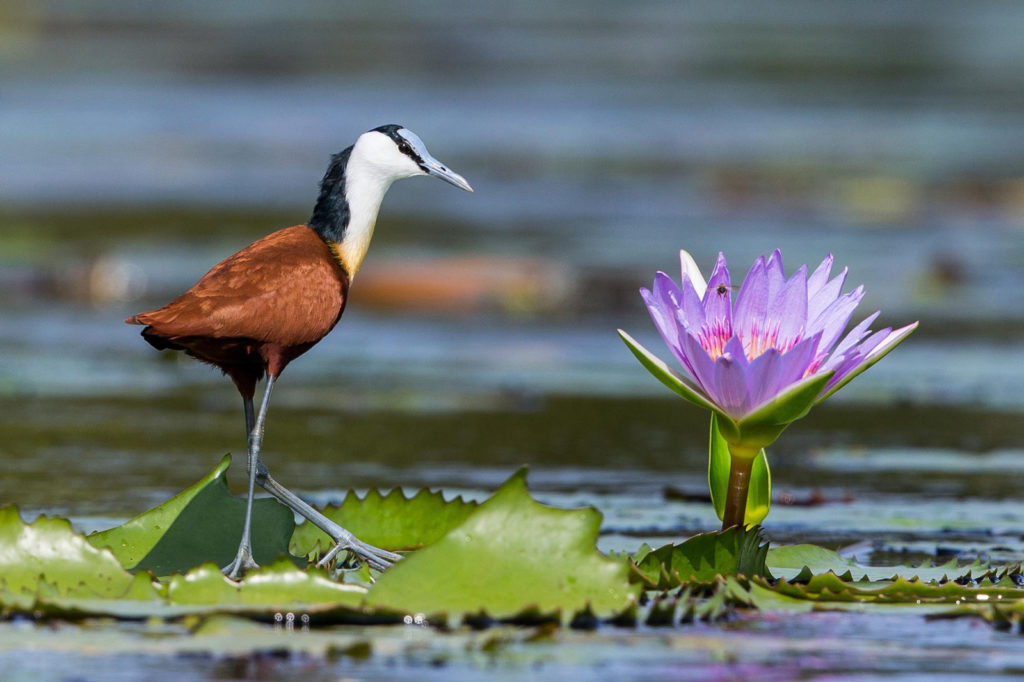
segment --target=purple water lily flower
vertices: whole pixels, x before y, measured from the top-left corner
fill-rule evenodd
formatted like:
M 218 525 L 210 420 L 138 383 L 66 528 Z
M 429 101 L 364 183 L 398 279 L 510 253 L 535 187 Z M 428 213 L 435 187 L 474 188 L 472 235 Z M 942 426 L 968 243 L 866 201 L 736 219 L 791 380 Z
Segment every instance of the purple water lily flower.
M 658 331 L 685 371 L 680 374 L 620 329 L 619 333 L 641 363 L 657 378 L 682 397 L 712 411 L 709 480 L 713 501 L 725 528 L 755 523 L 764 518 L 770 503 L 770 480 L 764 451 L 787 426 L 887 354 L 917 327 L 917 322 L 893 331 L 890 327 L 873 333 L 868 329 L 879 315 L 876 311 L 844 334 L 853 312 L 865 294 L 862 285 L 843 295 L 847 270 L 832 278 L 833 257 L 829 255 L 809 276 L 805 265 L 786 278 L 779 250 L 756 260 L 735 295 L 724 255 L 720 254 L 707 284 L 689 253 L 681 251 L 682 279 L 680 286 L 662 272 L 657 273 L 652 290 L 640 289 Z M 748 495 L 754 479 L 758 493 L 748 510 Z M 755 459 L 763 463 L 759 470 L 754 468 Z
M 862 285 L 843 295 L 847 269 L 830 279 L 834 260 L 830 254 L 809 276 L 805 265 L 786 278 L 780 251 L 757 258 L 738 290 L 732 285 L 725 257 L 721 253 L 706 285 L 690 254 L 681 252 L 682 280 L 679 286 L 661 271 L 656 275 L 652 289 L 640 291 L 660 334 L 685 371 L 685 375 L 674 371 L 620 330 L 620 334 L 648 369 L 684 397 L 718 413 L 723 435 L 732 443 L 759 449 L 772 442 L 786 425 L 806 413 L 813 404 L 829 396 L 890 351 L 917 327 L 916 322 L 896 330 L 886 328 L 872 333 L 869 328 L 880 313 L 871 314 L 843 336 L 849 320 L 865 293 Z

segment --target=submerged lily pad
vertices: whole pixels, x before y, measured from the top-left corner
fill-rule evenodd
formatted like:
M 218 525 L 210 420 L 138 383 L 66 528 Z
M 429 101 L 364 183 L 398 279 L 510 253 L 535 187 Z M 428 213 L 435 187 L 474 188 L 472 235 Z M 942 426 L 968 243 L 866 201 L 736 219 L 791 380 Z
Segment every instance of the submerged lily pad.
M 534 501 L 527 492 L 525 468 L 514 475 L 464 521 L 437 542 L 409 556 L 381 576 L 366 597 L 369 606 L 408 613 L 427 614 L 484 614 L 495 619 L 507 619 L 530 613 L 537 615 L 560 615 L 564 621 L 587 609 L 596 617 L 608 617 L 629 607 L 636 599 L 640 587 L 630 584 L 627 562 L 602 555 L 595 547 L 602 514 L 592 508 L 565 510 L 552 508 Z
M 127 570 L 148 570 L 158 575 L 171 575 L 211 561 L 219 565 L 226 565 L 234 558 L 242 532 L 246 507 L 246 499 L 233 496 L 227 488 L 226 474 L 232 458 L 227 454 L 210 474 L 166 502 L 139 515 L 121 526 L 89 535 L 89 540 L 94 546 L 109 548 Z M 262 498 L 254 501 L 252 535 L 254 557 L 259 564 L 270 563 L 287 553 L 288 543 L 295 526 L 293 512 L 272 499 Z
M 830 572 L 850 580 L 861 580 L 878 581 L 894 579 L 901 576 L 910 579 L 915 578 L 926 581 L 938 581 L 953 580 L 971 575 L 978 577 L 987 573 L 989 569 L 987 565 L 977 562 L 967 566 L 959 566 L 955 560 L 939 566 L 865 566 L 844 558 L 834 551 L 814 545 L 802 544 L 774 547 L 768 551 L 767 563 L 773 575 L 792 581 L 798 578 L 805 579 L 811 576 Z

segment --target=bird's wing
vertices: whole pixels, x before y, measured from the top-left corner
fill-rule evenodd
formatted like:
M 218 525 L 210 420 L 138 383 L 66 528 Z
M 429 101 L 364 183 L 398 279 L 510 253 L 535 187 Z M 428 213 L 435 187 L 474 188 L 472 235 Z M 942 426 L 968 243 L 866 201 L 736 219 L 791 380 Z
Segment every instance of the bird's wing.
M 298 226 L 276 232 L 250 245 L 216 265 L 190 289 L 162 309 L 136 315 L 133 321 L 150 325 L 158 335 L 169 338 L 180 337 L 246 338 L 288 346 L 317 342 L 334 326 L 344 306 L 347 278 L 324 242 L 308 227 Z

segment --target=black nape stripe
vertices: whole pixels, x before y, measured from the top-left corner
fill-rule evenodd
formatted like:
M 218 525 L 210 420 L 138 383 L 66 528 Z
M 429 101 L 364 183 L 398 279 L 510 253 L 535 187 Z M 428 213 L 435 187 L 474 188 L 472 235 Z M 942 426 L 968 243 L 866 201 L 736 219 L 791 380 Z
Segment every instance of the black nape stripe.
M 404 127 L 397 124 L 388 124 L 373 129 L 373 131 L 380 132 L 387 135 L 397 142 L 399 142 L 402 138 L 398 135 L 398 131 Z
M 327 243 L 339 243 L 343 240 L 350 217 L 349 207 L 345 195 L 345 170 L 352 150 L 351 146 L 332 156 L 327 170 L 321 182 L 319 196 L 308 225 Z

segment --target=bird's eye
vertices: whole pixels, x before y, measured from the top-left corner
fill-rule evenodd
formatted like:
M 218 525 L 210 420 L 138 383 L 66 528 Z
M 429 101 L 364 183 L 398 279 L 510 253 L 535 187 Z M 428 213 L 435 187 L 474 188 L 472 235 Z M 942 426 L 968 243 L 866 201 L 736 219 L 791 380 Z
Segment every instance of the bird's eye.
M 403 142 L 399 144 L 399 148 L 401 152 L 405 154 L 409 154 L 411 151 L 411 149 L 407 142 Z

